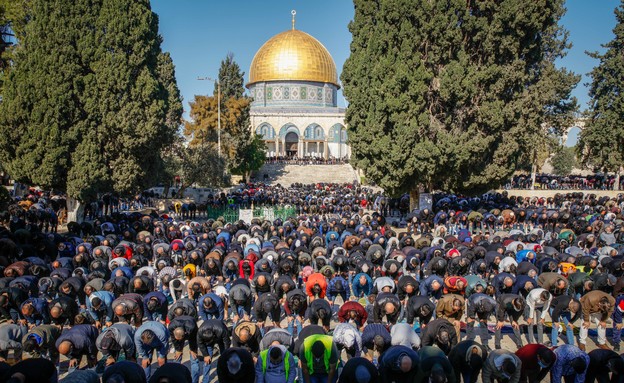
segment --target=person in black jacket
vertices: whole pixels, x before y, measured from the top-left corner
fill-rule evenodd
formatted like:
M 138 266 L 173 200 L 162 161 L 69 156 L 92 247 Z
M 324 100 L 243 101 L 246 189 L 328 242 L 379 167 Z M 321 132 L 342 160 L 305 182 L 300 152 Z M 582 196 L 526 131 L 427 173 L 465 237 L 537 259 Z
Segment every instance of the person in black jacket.
M 74 300 L 78 300 L 81 305 L 85 305 L 86 296 L 84 292 L 84 286 L 87 284 L 83 278 L 75 277 L 71 277 L 63 281 L 59 287 L 59 295 L 63 295 L 68 297 Z
M 344 366 L 338 379 L 338 383 L 359 383 L 363 382 L 374 383 L 379 383 L 381 382 L 379 373 L 375 365 L 365 358 L 361 357 L 355 357 L 348 360 Z
M 415 319 L 418 319 L 420 326 L 424 328 L 430 321 L 435 311 L 435 306 L 427 297 L 423 296 L 411 296 L 407 302 L 406 308 L 407 314 L 407 324 L 413 325 Z
M 488 318 L 493 314 L 496 308 L 496 300 L 487 294 L 479 293 L 471 295 L 468 299 L 468 307 L 466 316 L 467 324 L 467 339 L 474 340 L 478 334 L 479 335 L 482 343 L 487 345 L 490 337 L 487 325 Z
M 550 307 L 550 315 L 552 319 L 551 346 L 553 347 L 557 346 L 559 333 L 561 329 L 561 325 L 560 322 L 563 321 L 566 328 L 567 344 L 574 344 L 574 334 L 572 324 L 575 321 L 581 316 L 581 306 L 580 301 L 568 295 L 561 295 L 552 299 Z
M 255 383 L 255 371 L 253 358 L 250 352 L 246 348 L 233 347 L 228 349 L 218 358 L 217 367 L 218 383 Z
M 186 341 L 188 341 L 189 347 L 191 370 L 191 374 L 195 383 L 199 380 L 200 370 L 198 356 L 198 330 L 195 318 L 188 316 L 177 316 L 169 324 L 168 328 L 171 338 L 171 343 L 175 350 L 174 360 L 179 363 L 182 361 L 183 352 Z
M 273 293 L 268 292 L 261 294 L 254 304 L 253 309 L 253 313 L 257 322 L 262 329 L 264 326 L 267 318 L 269 316 L 275 327 L 279 327 L 279 325 L 281 310 L 278 298 L 273 294 Z
M 399 316 L 401 312 L 401 304 L 398 298 L 395 294 L 389 293 L 379 293 L 376 298 L 373 309 L 373 321 L 376 323 L 382 323 L 384 316 L 388 324 L 396 324 Z
M 419 357 L 415 351 L 405 346 L 391 346 L 383 355 L 380 359 L 379 368 L 380 375 L 387 381 L 397 383 L 413 383 L 418 371 Z
M 427 346 L 437 346 L 441 349 L 448 355 L 450 351 L 458 342 L 457 333 L 453 324 L 446 319 L 439 318 L 430 322 L 421 332 L 421 343 L 422 347 Z
M 405 275 L 400 277 L 397 283 L 398 286 L 397 293 L 400 301 L 405 302 L 409 299 L 417 295 L 419 291 L 419 284 L 413 276 Z
M 596 349 L 588 353 L 590 361 L 585 378 L 585 383 L 594 383 L 597 379 L 598 383 L 615 382 L 619 383 L 624 382 L 624 359 L 617 353 L 611 350 L 603 349 Z
M 20 289 L 16 287 L 8 287 L 0 290 L 0 318 L 6 320 L 12 320 L 15 322 L 17 322 L 19 318 L 19 309 L 22 303 L 28 299 L 28 292 L 24 290 Z
M 113 301 L 111 306 L 115 315 L 119 321 L 128 323 L 129 324 L 134 324 L 135 328 L 141 326 L 144 313 L 144 307 L 143 298 L 141 295 L 132 293 L 122 295 Z
M 167 315 L 167 320 L 171 321 L 177 316 L 186 316 L 197 317 L 198 314 L 197 309 L 193 301 L 187 298 L 177 299 L 169 308 Z
M 497 322 L 495 334 L 495 349 L 501 349 L 502 329 L 506 320 L 510 322 L 513 329 L 516 345 L 519 350 L 522 346 L 522 343 L 518 321 L 522 314 L 523 314 L 526 303 L 524 299 L 519 294 L 502 294 L 497 299 L 496 318 Z
M 53 324 L 62 325 L 68 323 L 73 326 L 75 322 L 75 317 L 79 314 L 79 309 L 76 301 L 66 296 L 59 296 L 58 298 L 53 300 L 49 302 L 48 307 L 50 311 L 50 317 Z
M 223 355 L 226 349 L 230 348 L 230 335 L 226 326 L 222 320 L 210 319 L 203 322 L 197 332 L 197 345 L 203 358 L 203 376 L 204 381 L 209 381 L 209 376 L 212 363 L 212 359 L 214 352 L 214 347 L 218 346 L 220 354 Z
M 450 362 L 453 366 L 456 380 L 456 383 L 460 383 L 463 377 L 463 383 L 476 383 L 488 353 L 486 347 L 473 340 L 465 340 L 460 342 L 452 348 L 448 356 Z
M 314 299 L 309 305 L 305 315 L 305 319 L 309 319 L 311 324 L 317 324 L 320 318 L 325 331 L 329 331 L 330 327 L 330 323 L 332 312 L 331 306 L 329 302 L 324 299 Z

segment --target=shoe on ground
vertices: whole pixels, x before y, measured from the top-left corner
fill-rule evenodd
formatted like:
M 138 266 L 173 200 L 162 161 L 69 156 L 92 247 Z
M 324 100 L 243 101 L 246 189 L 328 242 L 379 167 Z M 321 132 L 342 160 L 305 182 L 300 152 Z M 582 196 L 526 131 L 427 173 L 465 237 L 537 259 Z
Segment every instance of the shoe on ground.
M 617 352 L 621 351 L 620 350 L 620 344 L 618 344 L 620 343 L 616 344 L 613 346 L 613 350 Z
M 582 351 L 586 351 L 586 347 L 585 344 L 581 344 L 580 342 L 579 347 L 579 349 Z

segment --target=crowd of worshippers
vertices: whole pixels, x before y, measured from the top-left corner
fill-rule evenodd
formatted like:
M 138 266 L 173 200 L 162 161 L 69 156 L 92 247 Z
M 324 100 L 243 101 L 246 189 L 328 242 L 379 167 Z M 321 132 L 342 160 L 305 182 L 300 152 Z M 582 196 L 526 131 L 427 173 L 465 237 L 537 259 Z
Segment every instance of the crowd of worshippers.
M 284 220 L 227 223 L 224 219 L 177 222 L 167 216 L 118 213 L 94 223 L 68 225 L 67 234 L 44 233 L 23 214 L 11 214 L 9 224 L 0 228 L 0 359 L 0 381 L 23 382 L 61 382 L 210 382 L 216 377 L 220 383 L 301 383 L 366 382 L 425 383 L 534 382 L 550 377 L 550 382 L 621 382 L 624 377 L 624 358 L 619 355 L 624 309 L 624 259 L 621 235 L 623 198 L 604 199 L 576 194 L 561 195 L 552 200 L 515 198 L 502 194 L 478 199 L 437 196 L 431 212 L 414 212 L 417 225 L 424 225 L 417 235 L 390 227 L 379 213 L 307 214 Z M 448 220 L 434 218 L 441 213 L 504 217 L 496 232 L 458 222 L 453 235 Z M 539 211 L 536 221 L 528 212 Z M 542 214 L 554 219 L 540 222 Z
M 603 172 L 586 176 L 578 175 L 561 176 L 549 174 L 540 174 L 536 175 L 534 183 L 531 175 L 517 175 L 512 178 L 510 183 L 505 187 L 509 189 L 529 189 L 533 188 L 539 190 L 568 190 L 572 189 L 591 190 L 615 190 L 615 188 L 622 189 L 624 181 L 623 178 L 618 186 L 616 175 L 604 175 Z

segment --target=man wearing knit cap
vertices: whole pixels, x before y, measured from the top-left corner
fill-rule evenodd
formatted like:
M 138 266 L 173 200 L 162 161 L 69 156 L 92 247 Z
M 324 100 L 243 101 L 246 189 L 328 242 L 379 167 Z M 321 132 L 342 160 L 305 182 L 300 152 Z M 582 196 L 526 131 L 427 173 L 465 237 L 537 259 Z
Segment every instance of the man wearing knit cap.
M 218 358 L 217 367 L 218 383 L 254 383 L 256 378 L 253 358 L 250 352 L 243 348 L 233 347 L 228 349 Z

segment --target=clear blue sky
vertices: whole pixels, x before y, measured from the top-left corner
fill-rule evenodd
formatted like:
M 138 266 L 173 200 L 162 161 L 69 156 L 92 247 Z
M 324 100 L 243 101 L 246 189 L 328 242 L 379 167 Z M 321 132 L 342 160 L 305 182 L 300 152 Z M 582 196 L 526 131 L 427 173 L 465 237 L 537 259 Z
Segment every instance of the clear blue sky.
M 152 0 L 152 7 L 160 18 L 160 32 L 164 39 L 163 49 L 171 52 L 176 68 L 178 83 L 184 99 L 184 108 L 188 111 L 188 103 L 195 95 L 212 93 L 212 82 L 195 80 L 199 77 L 213 77 L 217 74 L 220 62 L 228 52 L 234 53 L 235 59 L 247 76 L 253 56 L 263 43 L 271 37 L 291 27 L 291 9 L 297 9 L 296 28 L 312 35 L 325 45 L 333 57 L 339 72 L 349 54 L 351 35 L 348 30 L 348 24 L 353 18 L 354 12 L 352 0 L 232 0 L 226 1 L 208 0 Z M 586 55 L 585 51 L 601 51 L 601 45 L 611 40 L 615 19 L 613 11 L 619 4 L 619 0 L 566 0 L 567 13 L 561 22 L 569 32 L 573 46 L 566 57 L 558 63 L 584 77 L 574 92 L 582 109 L 586 109 L 589 98 L 585 84 L 590 81 L 586 75 L 596 63 Z M 339 94 L 339 105 L 345 106 L 345 99 Z M 576 141 L 574 133 L 569 140 Z

